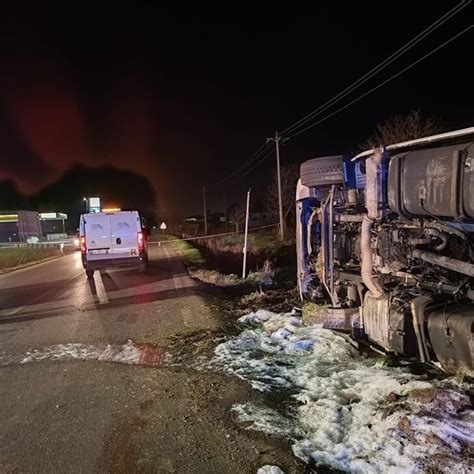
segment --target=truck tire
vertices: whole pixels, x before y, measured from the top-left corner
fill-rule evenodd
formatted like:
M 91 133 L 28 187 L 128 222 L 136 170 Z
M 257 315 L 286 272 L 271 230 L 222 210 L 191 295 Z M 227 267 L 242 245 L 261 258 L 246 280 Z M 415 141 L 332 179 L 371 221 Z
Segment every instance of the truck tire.
M 86 274 L 88 279 L 92 279 L 93 278 L 94 270 L 88 269 L 86 269 Z
M 312 159 L 302 163 L 300 167 L 300 173 L 301 183 L 305 186 L 309 187 L 328 186 L 343 183 L 343 179 L 342 156 L 338 155 L 339 156 L 331 156 Z
M 142 273 L 146 273 L 148 268 L 148 266 L 146 262 L 141 262 L 139 265 L 139 272 Z

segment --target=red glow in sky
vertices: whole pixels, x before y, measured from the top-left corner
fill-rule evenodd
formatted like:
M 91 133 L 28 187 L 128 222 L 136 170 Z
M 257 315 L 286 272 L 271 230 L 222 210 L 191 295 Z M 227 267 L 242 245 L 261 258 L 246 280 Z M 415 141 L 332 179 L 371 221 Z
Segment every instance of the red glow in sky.
M 11 172 L 15 167 L 7 163 L 7 169 L 0 169 L 0 178 L 12 178 L 24 193 L 34 192 L 77 164 L 92 166 L 108 165 L 130 170 L 151 178 L 157 169 L 154 148 L 154 129 L 147 92 L 146 81 L 126 72 L 114 82 L 110 84 L 107 96 L 103 98 L 103 110 L 98 111 L 79 94 L 73 86 L 73 78 L 68 76 L 67 69 L 58 61 L 54 61 L 51 53 L 41 50 L 32 58 L 31 51 L 24 55 L 19 54 L 9 71 L 8 76 L 3 78 L 1 95 L 11 124 L 25 148 L 29 150 L 36 164 L 48 171 L 30 176 L 27 169 L 25 173 Z

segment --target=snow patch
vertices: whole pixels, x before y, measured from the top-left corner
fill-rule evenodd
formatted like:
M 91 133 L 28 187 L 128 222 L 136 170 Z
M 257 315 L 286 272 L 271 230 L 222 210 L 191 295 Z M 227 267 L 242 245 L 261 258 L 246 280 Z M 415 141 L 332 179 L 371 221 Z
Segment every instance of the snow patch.
M 265 465 L 258 469 L 257 474 L 284 474 L 284 471 L 277 466 L 269 465 Z
M 273 409 L 266 407 L 261 407 L 251 404 L 236 404 L 232 407 L 232 411 L 237 415 L 237 420 L 247 429 L 252 429 L 264 432 L 268 434 L 275 435 L 282 437 L 293 437 L 298 435 L 297 427 L 292 419 L 288 415 Z
M 95 345 L 91 344 L 73 343 L 52 345 L 44 348 L 28 351 L 22 355 L 9 356 L 5 354 L 0 355 L 0 365 L 23 364 L 32 362 L 49 361 L 74 360 L 92 360 L 130 364 L 152 366 L 160 365 L 165 357 L 163 348 L 150 346 L 146 344 L 137 344 L 130 340 L 125 344 L 99 344 Z
M 274 313 L 271 312 L 266 310 L 260 309 L 260 310 L 248 314 L 238 319 L 239 322 L 245 324 L 257 324 L 267 320 L 274 316 Z
M 236 405 L 233 409 L 237 414 L 238 420 L 251 428 L 292 439 L 294 454 L 307 462 L 352 472 L 421 472 L 435 468 L 455 472 L 468 472 L 469 462 L 465 451 L 474 446 L 474 413 L 468 407 L 468 398 L 457 390 L 451 390 L 449 381 L 428 381 L 426 377 L 412 374 L 405 368 L 384 367 L 373 358 L 361 356 L 342 336 L 317 326 L 303 327 L 295 314 L 276 314 L 261 310 L 241 318 L 241 322 L 261 325 L 243 331 L 240 336 L 217 346 L 211 365 L 249 381 L 255 389 L 265 392 L 286 389 L 300 403 L 291 416 L 270 409 L 248 405 Z

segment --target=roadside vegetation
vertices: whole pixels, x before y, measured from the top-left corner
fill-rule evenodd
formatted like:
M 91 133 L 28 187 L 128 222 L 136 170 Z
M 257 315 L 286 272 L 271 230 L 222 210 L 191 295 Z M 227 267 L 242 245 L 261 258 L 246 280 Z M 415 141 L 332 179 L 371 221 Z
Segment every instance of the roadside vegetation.
M 248 272 L 246 279 L 241 279 L 243 235 L 222 236 L 217 243 L 203 246 L 204 239 L 189 241 L 180 240 L 170 243 L 183 259 L 189 274 L 193 279 L 220 289 L 214 296 L 213 302 L 219 309 L 220 318 L 228 332 L 236 331 L 235 321 L 239 317 L 262 308 L 270 308 L 274 311 L 285 312 L 296 306 L 301 306 L 295 280 L 295 247 L 292 241 L 281 243 L 274 233 L 262 232 L 249 235 Z M 159 235 L 160 240 L 176 240 L 180 237 Z
M 241 278 L 243 237 L 242 235 L 223 236 L 215 239 L 201 239 L 194 241 L 187 241 L 181 240 L 170 242 L 186 263 L 189 272 L 192 277 L 205 283 L 224 288 L 233 288 L 245 293 L 256 291 L 261 292 L 273 286 L 278 278 L 282 273 L 280 268 L 275 266 L 279 253 L 283 250 L 294 245 L 290 242 L 280 243 L 273 233 L 249 234 L 248 249 L 248 272 L 246 278 Z M 160 240 L 175 240 L 180 237 L 168 236 L 160 236 Z
M 278 238 L 274 230 L 265 232 L 259 232 L 249 233 L 248 238 L 248 254 L 257 256 L 261 255 L 267 258 L 280 249 L 285 246 L 294 244 L 294 240 L 287 239 L 283 244 Z M 205 246 L 209 251 L 214 253 L 225 252 L 229 252 L 241 255 L 244 235 L 242 234 L 236 234 L 207 239 L 198 240 L 199 245 Z
M 250 233 L 248 237 L 247 254 L 247 269 L 250 273 L 249 278 L 254 274 L 265 273 L 267 277 L 271 275 L 273 283 L 285 288 L 289 284 L 294 286 L 295 272 L 295 241 L 288 239 L 281 243 L 274 229 L 271 231 L 263 231 Z M 225 274 L 241 274 L 242 268 L 243 234 L 235 234 L 211 239 L 200 239 L 193 242 L 193 246 L 199 249 L 207 262 L 208 267 Z
M 180 255 L 183 259 L 188 267 L 195 269 L 203 268 L 205 264 L 205 260 L 200 251 L 195 247 L 188 242 L 181 240 L 176 240 L 180 238 L 176 236 L 166 236 L 160 236 L 160 240 L 173 240 L 172 244 L 175 249 Z
M 56 257 L 62 255 L 59 249 L 55 248 L 39 248 L 20 247 L 16 248 L 0 248 L 0 272 L 2 271 L 11 270 L 24 265 L 40 261 L 49 258 Z

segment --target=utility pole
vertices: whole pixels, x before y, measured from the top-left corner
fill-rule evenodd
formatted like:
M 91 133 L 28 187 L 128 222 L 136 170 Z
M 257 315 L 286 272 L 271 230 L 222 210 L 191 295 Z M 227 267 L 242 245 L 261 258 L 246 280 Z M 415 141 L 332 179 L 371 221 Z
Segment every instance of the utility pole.
M 246 210 L 245 231 L 244 237 L 243 258 L 243 263 L 242 278 L 245 279 L 246 275 L 246 267 L 247 253 L 248 233 L 249 217 L 249 213 L 250 195 L 251 189 L 249 188 L 247 195 Z
M 206 189 L 204 185 L 202 189 L 203 193 L 203 202 L 204 220 L 204 234 L 207 235 L 208 233 L 207 217 L 206 200 Z
M 278 135 L 278 132 L 275 132 L 275 136 L 267 139 L 267 143 L 271 141 L 275 142 L 276 150 L 277 172 L 278 190 L 279 212 L 280 241 L 283 241 L 285 236 L 284 226 L 282 198 L 281 183 L 280 163 L 279 146 L 280 142 L 282 143 L 287 140 Z

